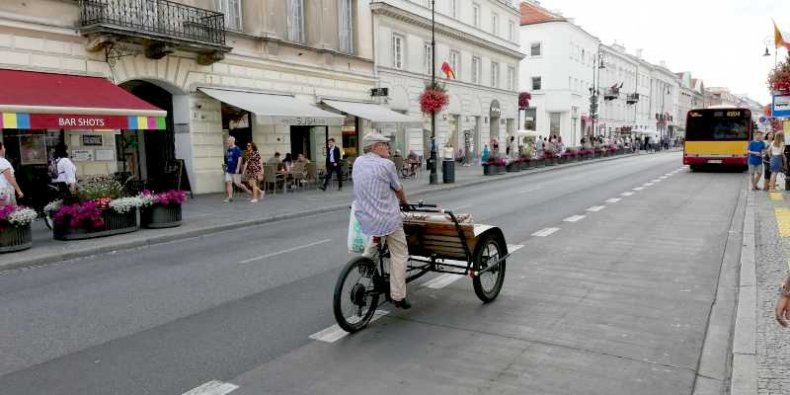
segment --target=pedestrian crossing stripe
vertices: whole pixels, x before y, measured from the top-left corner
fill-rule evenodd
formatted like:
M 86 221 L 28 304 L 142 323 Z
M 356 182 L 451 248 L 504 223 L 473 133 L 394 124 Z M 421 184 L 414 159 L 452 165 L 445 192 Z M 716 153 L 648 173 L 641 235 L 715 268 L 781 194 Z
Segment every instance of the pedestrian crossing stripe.
M 790 209 L 786 208 L 775 208 L 775 215 L 777 222 L 779 233 L 781 237 L 790 237 Z
M 783 201 L 783 194 L 781 193 L 771 193 L 770 192 L 769 197 L 772 201 Z

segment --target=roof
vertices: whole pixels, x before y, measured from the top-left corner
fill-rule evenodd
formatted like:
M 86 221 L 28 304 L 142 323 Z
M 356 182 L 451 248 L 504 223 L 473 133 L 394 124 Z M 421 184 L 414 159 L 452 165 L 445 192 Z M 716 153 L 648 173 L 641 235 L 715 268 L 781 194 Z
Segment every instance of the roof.
M 554 21 L 566 21 L 567 19 L 559 15 L 553 13 L 533 3 L 524 1 L 520 5 L 521 18 L 520 23 L 521 26 Z

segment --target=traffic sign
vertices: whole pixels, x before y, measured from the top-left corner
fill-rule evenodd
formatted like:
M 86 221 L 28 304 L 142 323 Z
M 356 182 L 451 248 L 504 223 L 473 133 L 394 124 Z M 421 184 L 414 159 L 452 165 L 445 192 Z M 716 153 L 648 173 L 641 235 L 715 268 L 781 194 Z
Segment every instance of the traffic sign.
M 774 95 L 773 97 L 771 111 L 772 109 L 772 117 L 776 118 L 781 117 L 790 117 L 790 95 Z

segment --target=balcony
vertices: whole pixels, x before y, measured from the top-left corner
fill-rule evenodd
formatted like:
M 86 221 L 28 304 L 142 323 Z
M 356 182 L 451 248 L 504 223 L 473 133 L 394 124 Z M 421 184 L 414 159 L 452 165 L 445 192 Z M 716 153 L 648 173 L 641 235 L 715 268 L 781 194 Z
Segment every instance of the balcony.
M 636 104 L 639 100 L 639 94 L 637 93 L 627 94 L 626 103 L 629 105 Z
M 221 60 L 231 48 L 225 45 L 225 37 L 224 14 L 181 4 L 167 0 L 80 0 L 80 19 L 79 26 L 82 34 L 91 38 L 88 49 L 97 50 L 111 48 L 118 42 L 137 44 L 145 47 L 145 54 L 148 58 L 159 59 L 176 50 L 182 50 L 198 53 L 198 62 L 205 65 Z
M 615 100 L 615 99 L 619 98 L 619 87 L 608 87 L 604 92 L 604 98 L 606 101 Z

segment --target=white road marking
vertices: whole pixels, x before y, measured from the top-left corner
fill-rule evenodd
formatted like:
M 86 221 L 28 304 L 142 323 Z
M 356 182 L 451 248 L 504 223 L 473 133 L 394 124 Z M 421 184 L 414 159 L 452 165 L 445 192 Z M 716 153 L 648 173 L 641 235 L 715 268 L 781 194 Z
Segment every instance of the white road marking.
M 462 275 L 447 273 L 438 276 L 422 284 L 425 287 L 433 289 L 440 289 L 445 287 L 449 285 L 459 279 L 463 277 Z
M 509 244 L 507 245 L 508 251 L 511 254 L 523 248 L 525 246 L 522 244 Z
M 518 195 L 520 195 L 536 191 L 542 189 L 539 187 L 531 187 L 517 192 L 515 193 Z
M 325 239 L 319 241 L 299 246 L 284 250 L 264 255 L 247 259 L 241 261 L 239 262 L 243 264 L 265 259 L 291 252 L 310 247 L 330 242 L 333 239 Z
M 662 180 L 657 178 L 650 181 L 655 184 L 656 183 L 662 182 L 660 181 Z
M 606 208 L 604 207 L 606 206 L 594 206 L 589 208 L 585 211 L 594 212 L 598 212 Z
M 669 178 L 666 176 L 663 176 L 659 177 L 659 179 L 663 180 Z
M 667 173 L 663 176 L 667 177 L 673 175 L 673 173 Z
M 648 187 L 652 186 L 655 184 L 651 182 L 649 182 L 644 184 L 643 185 L 643 186 Z
M 566 222 L 570 222 L 574 223 L 579 221 L 582 219 L 586 218 L 586 216 L 582 215 L 575 215 L 564 219 L 563 221 Z
M 539 237 L 546 237 L 560 230 L 560 229 L 555 227 L 551 227 L 549 228 L 545 228 L 532 234 L 532 236 Z
M 239 386 L 234 384 L 222 382 L 216 380 L 212 380 L 181 395 L 222 395 L 227 394 L 239 388 Z
M 611 198 L 606 200 L 607 203 L 616 203 L 620 201 L 622 199 L 620 198 Z
M 634 192 L 624 192 L 620 194 L 622 195 L 620 196 L 626 196 L 626 197 L 634 195 Z
M 644 187 L 637 187 L 633 188 L 633 191 L 641 191 L 645 189 Z
M 333 343 L 341 339 L 349 334 L 349 333 L 344 330 L 336 324 L 330 327 L 309 336 L 310 340 L 311 339 L 328 343 Z M 389 311 L 385 310 L 376 310 L 370 322 L 374 322 L 383 316 L 389 314 Z
M 472 204 L 466 204 L 459 206 L 453 209 L 453 211 L 457 211 L 468 208 L 472 206 Z

